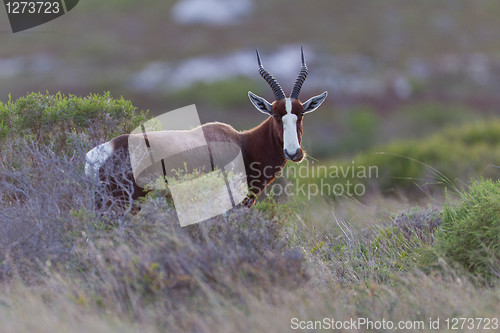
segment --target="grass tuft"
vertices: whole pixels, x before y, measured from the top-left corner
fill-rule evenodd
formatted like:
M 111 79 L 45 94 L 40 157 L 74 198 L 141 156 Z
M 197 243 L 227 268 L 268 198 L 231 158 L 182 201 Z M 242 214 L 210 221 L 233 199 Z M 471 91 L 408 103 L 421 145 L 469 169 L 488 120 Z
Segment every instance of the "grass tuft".
M 467 190 L 462 193 L 459 205 L 445 205 L 442 215 L 443 225 L 436 238 L 436 247 L 439 253 L 452 261 L 461 265 L 470 272 L 488 280 L 500 278 L 500 181 L 494 182 L 490 180 L 474 181 Z

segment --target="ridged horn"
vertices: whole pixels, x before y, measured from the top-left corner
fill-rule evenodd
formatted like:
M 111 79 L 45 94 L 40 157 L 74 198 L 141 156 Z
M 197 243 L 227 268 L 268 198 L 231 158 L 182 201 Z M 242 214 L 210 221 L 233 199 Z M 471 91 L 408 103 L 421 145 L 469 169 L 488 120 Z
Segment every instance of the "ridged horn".
M 292 92 L 290 96 L 292 98 L 298 99 L 302 85 L 304 82 L 308 74 L 308 71 L 307 66 L 305 62 L 303 50 L 302 45 L 301 48 L 301 53 L 302 61 L 301 70 L 295 82 Z
M 276 100 L 284 99 L 285 95 L 281 87 L 277 81 L 262 65 L 260 57 L 258 50 L 256 50 L 257 57 L 258 63 L 259 68 L 258 69 L 259 73 L 266 81 L 269 84 L 273 91 Z

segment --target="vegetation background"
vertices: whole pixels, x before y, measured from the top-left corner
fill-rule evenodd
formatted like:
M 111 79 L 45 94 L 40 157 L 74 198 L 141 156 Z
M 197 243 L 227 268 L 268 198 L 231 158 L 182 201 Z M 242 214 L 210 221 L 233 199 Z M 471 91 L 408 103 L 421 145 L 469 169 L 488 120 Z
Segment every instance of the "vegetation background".
M 174 1 L 86 0 L 65 16 L 30 31 L 12 34 L 4 10 L 0 16 L 0 332 L 98 331 L 187 331 L 191 332 L 290 331 L 291 319 L 309 320 L 361 318 L 428 322 L 430 318 L 477 317 L 498 318 L 500 263 L 500 86 L 500 4 L 494 1 L 338 1 L 184 0 Z M 219 120 L 247 130 L 264 119 L 247 100 L 248 89 L 271 100 L 271 91 L 257 73 L 254 49 L 260 49 L 265 67 L 277 76 L 285 90 L 290 90 L 299 69 L 300 45 L 304 45 L 310 73 L 300 96 L 305 99 L 328 89 L 330 95 L 321 109 L 305 118 L 304 145 L 309 155 L 307 167 L 378 166 L 378 179 L 331 178 L 324 174 L 297 176 L 278 181 L 299 185 L 362 183 L 368 190 L 362 198 L 327 195 L 278 197 L 270 192 L 252 210 L 238 209 L 195 227 L 179 228 L 172 205 L 165 203 L 161 193 L 153 193 L 142 202 L 139 214 L 94 206 L 94 186 L 83 174 L 84 157 L 87 150 L 119 134 L 128 132 L 147 118 L 194 102 L 203 122 Z

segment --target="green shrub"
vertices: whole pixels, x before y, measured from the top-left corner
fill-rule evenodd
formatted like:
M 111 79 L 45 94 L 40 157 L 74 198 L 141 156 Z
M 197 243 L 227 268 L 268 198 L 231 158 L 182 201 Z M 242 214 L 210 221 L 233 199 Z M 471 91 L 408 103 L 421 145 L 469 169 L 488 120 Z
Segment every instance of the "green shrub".
M 71 144 L 75 134 L 91 145 L 108 140 L 117 135 L 130 132 L 146 119 L 147 112 L 138 112 L 131 102 L 123 99 L 113 99 L 108 91 L 102 95 L 98 94 L 92 94 L 83 98 L 72 95 L 66 96 L 60 93 L 54 95 L 38 93 L 31 93 L 14 101 L 9 100 L 6 104 L 0 104 L 0 142 L 16 138 L 33 139 L 41 143 L 54 143 L 57 151 L 70 151 L 74 148 Z
M 436 248 L 439 253 L 454 262 L 458 263 L 471 272 L 487 279 L 500 277 L 500 181 L 494 182 L 490 180 L 473 181 L 467 192 L 462 193 L 461 200 L 458 205 L 446 205 L 442 213 L 442 228 L 436 234 Z

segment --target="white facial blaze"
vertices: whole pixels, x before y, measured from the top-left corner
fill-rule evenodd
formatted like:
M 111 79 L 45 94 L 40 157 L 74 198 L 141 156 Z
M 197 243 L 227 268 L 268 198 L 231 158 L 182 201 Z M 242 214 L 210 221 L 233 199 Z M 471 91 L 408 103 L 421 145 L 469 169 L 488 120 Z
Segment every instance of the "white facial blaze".
M 283 132 L 284 150 L 290 155 L 294 155 L 300 147 L 298 140 L 297 129 L 296 122 L 297 124 L 297 116 L 292 113 L 292 102 L 290 98 L 285 98 L 285 106 L 287 114 L 282 117 L 284 134 Z

